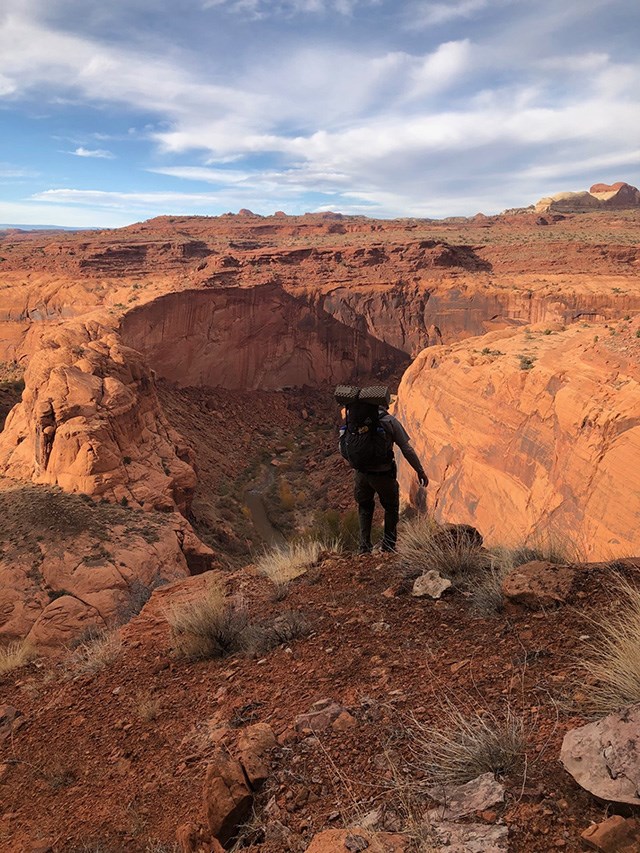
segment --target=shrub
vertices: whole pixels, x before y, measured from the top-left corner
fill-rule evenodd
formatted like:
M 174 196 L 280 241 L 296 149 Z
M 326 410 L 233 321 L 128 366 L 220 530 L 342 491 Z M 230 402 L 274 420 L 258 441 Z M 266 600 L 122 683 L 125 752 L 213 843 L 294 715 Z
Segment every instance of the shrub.
M 197 659 L 219 658 L 238 652 L 253 654 L 263 653 L 279 645 L 305 635 L 309 632 L 307 621 L 302 614 L 296 611 L 287 611 L 264 623 L 250 623 L 245 607 L 228 602 L 221 586 L 215 585 L 210 588 L 204 597 L 177 605 L 166 614 L 171 627 L 176 655 L 192 660 Z
M 0 649 L 0 676 L 8 672 L 21 667 L 25 665 L 34 658 L 36 653 L 34 647 L 25 640 L 17 640 Z
M 523 355 L 518 355 L 520 370 L 529 370 L 533 368 L 535 360 L 535 358 L 531 356 Z
M 586 659 L 582 661 L 582 666 L 595 683 L 590 686 L 588 704 L 597 713 L 607 714 L 623 706 L 640 702 L 640 645 L 638 641 L 640 634 L 640 590 L 620 575 L 613 575 L 613 586 L 620 592 L 621 598 L 615 605 L 615 609 L 593 620 L 595 639 L 587 646 Z
M 414 735 L 413 752 L 419 770 L 423 773 L 430 784 L 452 785 L 466 783 L 487 772 L 491 772 L 497 775 L 506 775 L 518 769 L 524 762 L 526 742 L 524 720 L 509 708 L 501 718 L 489 711 L 481 714 L 466 715 L 451 703 L 446 702 L 441 727 L 416 723 Z
M 191 660 L 223 657 L 245 649 L 244 636 L 248 623 L 248 617 L 245 607 L 227 602 L 223 587 L 213 583 L 203 597 L 174 605 L 165 615 L 171 627 L 174 649 L 177 655 Z

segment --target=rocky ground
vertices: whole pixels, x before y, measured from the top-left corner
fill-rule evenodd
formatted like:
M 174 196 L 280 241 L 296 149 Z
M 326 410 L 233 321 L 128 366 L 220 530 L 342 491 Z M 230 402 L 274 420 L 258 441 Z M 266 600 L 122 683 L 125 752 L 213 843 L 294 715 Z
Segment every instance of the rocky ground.
M 239 736 L 255 723 L 268 723 L 278 740 L 267 782 L 256 798 L 238 849 L 275 853 L 304 849 L 316 831 L 362 824 L 415 837 L 426 810 L 437 805 L 426 796 L 427 774 L 420 743 L 427 726 L 450 727 L 452 710 L 481 715 L 497 726 L 509 715 L 521 718 L 526 742 L 513 767 L 498 777 L 505 787 L 504 800 L 462 820 L 509 829 L 509 851 L 581 850 L 580 832 L 609 815 L 610 808 L 580 788 L 558 762 L 564 733 L 585 722 L 584 701 L 590 682 L 578 665 L 593 627 L 589 617 L 616 602 L 611 569 L 602 564 L 581 570 L 567 604 L 534 611 L 509 603 L 504 612 L 486 616 L 473 611 L 464 595 L 453 593 L 436 602 L 408 595 L 398 558 L 364 558 L 327 557 L 290 587 L 285 601 L 275 603 L 271 584 L 248 569 L 223 576 L 229 594 L 244 599 L 254 620 L 265 620 L 286 610 L 304 614 L 310 633 L 262 654 L 238 654 L 219 660 L 189 662 L 174 656 L 165 613 L 172 597 L 201 594 L 215 572 L 159 589 L 145 609 L 123 629 L 121 650 L 94 672 L 86 672 L 73 660 L 35 661 L 1 679 L 0 700 L 20 713 L 12 727 L 3 717 L 1 769 L 3 851 L 119 851 L 172 850 L 178 826 L 204 824 L 203 788 L 207 767 L 221 744 L 232 750 Z M 325 698 L 339 707 L 316 725 L 303 716 Z M 640 567 L 626 566 L 622 571 L 636 579 Z

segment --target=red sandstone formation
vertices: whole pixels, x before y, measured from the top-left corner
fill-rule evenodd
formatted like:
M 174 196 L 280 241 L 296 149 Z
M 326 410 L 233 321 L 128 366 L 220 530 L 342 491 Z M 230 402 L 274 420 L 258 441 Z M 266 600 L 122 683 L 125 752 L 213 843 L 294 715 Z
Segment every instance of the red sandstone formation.
M 430 480 L 428 499 L 437 519 L 477 525 L 490 543 L 517 544 L 549 536 L 572 542 L 581 553 L 595 559 L 611 559 L 638 551 L 640 522 L 640 352 L 639 321 L 609 325 L 576 324 L 568 328 L 533 326 L 526 330 L 506 330 L 434 350 L 425 349 L 406 372 L 399 389 L 397 412 L 412 436 L 418 453 L 425 461 Z M 405 495 L 419 500 L 413 473 L 403 464 L 400 477 Z
M 159 406 L 151 373 L 136 351 L 123 346 L 117 334 L 95 322 L 74 322 L 54 327 L 44 333 L 26 371 L 22 401 L 9 415 L 0 438 L 0 473 L 13 479 L 60 486 L 65 490 L 118 501 L 124 500 L 150 509 L 186 511 L 196 484 L 191 451 L 167 422 Z
M 640 207 L 640 190 L 624 182 L 618 182 L 611 185 L 601 183 L 593 185 L 588 192 L 565 192 L 541 199 L 535 206 L 537 212 L 552 211 L 567 213 L 576 213 L 597 210 L 630 209 Z

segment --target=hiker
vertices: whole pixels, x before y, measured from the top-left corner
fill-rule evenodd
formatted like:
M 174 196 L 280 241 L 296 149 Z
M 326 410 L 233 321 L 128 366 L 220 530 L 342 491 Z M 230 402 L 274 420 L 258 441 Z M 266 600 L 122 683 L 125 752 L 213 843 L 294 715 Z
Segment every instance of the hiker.
M 425 488 L 428 484 L 428 478 L 402 424 L 394 417 L 388 413 L 386 405 L 356 399 L 346 405 L 346 420 L 340 431 L 340 451 L 355 470 L 355 483 L 354 494 L 358 505 L 360 536 L 359 553 L 366 554 L 372 551 L 371 533 L 375 504 L 376 493 L 384 510 L 384 533 L 381 548 L 384 552 L 395 552 L 399 511 L 399 486 L 393 448 L 396 443 L 405 458 L 417 473 L 419 484 Z

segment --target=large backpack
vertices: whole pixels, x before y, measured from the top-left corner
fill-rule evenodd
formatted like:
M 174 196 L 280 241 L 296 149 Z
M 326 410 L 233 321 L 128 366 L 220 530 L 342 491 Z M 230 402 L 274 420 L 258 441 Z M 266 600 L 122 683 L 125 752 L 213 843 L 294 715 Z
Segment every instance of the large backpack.
M 340 432 L 340 451 L 354 469 L 365 472 L 387 465 L 391 466 L 393 459 L 392 442 L 380 422 L 378 405 L 356 400 L 346 407 L 346 422 Z

